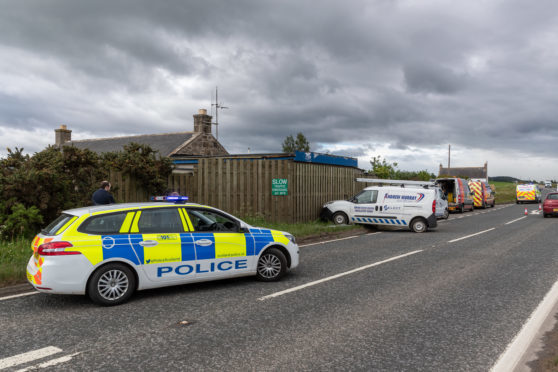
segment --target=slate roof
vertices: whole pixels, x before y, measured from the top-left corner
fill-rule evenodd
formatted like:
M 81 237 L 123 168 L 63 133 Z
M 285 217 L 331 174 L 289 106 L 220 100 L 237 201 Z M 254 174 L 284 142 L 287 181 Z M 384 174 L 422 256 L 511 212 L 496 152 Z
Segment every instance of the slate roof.
M 64 145 L 70 145 L 82 149 L 87 148 L 97 153 L 103 153 L 123 150 L 123 146 L 133 142 L 141 144 L 148 145 L 153 149 L 159 151 L 161 156 L 168 157 L 181 148 L 187 143 L 197 137 L 200 133 L 192 132 L 179 132 L 177 133 L 156 134 L 120 137 L 105 138 L 81 140 L 75 140 L 64 143 Z
M 440 167 L 439 176 L 444 175 L 452 176 L 456 177 L 473 178 L 486 178 L 487 176 L 485 167 L 461 167 L 459 168 L 455 167 L 449 168 L 444 168 Z

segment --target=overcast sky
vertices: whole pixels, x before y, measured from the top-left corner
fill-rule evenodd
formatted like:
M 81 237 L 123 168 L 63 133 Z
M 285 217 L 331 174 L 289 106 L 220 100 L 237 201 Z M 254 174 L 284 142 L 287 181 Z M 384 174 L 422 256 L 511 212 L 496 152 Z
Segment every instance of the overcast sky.
M 210 110 L 215 87 L 219 86 L 219 101 L 227 108 L 219 112 L 219 140 L 230 153 L 279 153 L 285 136 L 302 132 L 309 140 L 313 151 L 358 157 L 360 167 L 369 168 L 370 157 L 380 155 L 404 170 L 428 170 L 437 174 L 440 162 L 446 167 L 448 143 L 452 146 L 451 166 L 481 166 L 488 160 L 489 175 L 558 179 L 558 2 L 552 0 L 522 1 L 349 0 L 317 1 L 286 0 L 194 1 L 106 1 L 0 0 L 0 156 L 5 156 L 7 148 L 22 147 L 31 154 L 54 143 L 54 129 L 65 123 L 75 139 L 172 132 L 193 130 L 193 116 L 201 107 Z

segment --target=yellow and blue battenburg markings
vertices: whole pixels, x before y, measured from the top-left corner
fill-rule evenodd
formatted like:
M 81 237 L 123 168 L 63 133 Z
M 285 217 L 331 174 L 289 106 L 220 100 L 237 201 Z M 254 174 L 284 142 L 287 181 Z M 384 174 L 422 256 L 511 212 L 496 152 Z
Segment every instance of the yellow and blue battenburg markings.
M 396 225 L 400 225 L 407 226 L 407 222 L 405 220 L 399 219 L 381 218 L 359 217 L 351 217 L 352 221 L 357 222 L 370 223 L 374 223 L 379 224 L 377 223 Z
M 223 258 L 242 257 L 259 255 L 262 250 L 272 242 L 277 242 L 287 245 L 289 240 L 281 233 L 266 229 L 251 229 L 249 233 L 244 234 L 223 232 L 215 233 L 181 233 L 159 234 L 131 234 L 105 235 L 101 236 L 102 254 L 102 260 L 114 258 L 123 258 L 137 265 L 202 260 L 209 260 Z M 141 245 L 147 241 L 154 241 L 158 243 L 154 246 Z M 205 244 L 198 244 L 202 239 Z

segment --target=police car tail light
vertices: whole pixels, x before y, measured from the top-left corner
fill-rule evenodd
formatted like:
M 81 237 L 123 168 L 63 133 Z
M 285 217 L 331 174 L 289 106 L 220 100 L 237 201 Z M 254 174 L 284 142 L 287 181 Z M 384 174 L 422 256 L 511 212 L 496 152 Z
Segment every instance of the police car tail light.
M 432 212 L 435 213 L 436 211 L 436 200 L 434 200 L 432 204 Z
M 42 244 L 38 247 L 38 254 L 44 256 L 67 255 L 72 255 L 81 254 L 81 252 L 75 251 L 66 251 L 65 249 L 74 246 L 70 243 L 65 241 L 59 241 L 55 242 L 51 242 Z

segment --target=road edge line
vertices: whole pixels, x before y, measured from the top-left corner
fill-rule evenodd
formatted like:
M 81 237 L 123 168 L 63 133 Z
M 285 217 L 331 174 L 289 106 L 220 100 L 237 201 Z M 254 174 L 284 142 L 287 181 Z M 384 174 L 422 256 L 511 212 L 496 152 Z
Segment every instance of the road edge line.
M 495 372 L 511 371 L 515 369 L 533 341 L 541 327 L 558 301 L 558 280 L 547 293 L 543 299 L 532 313 L 524 324 L 519 332 L 507 346 L 505 350 L 500 356 L 490 371 Z
M 27 296 L 37 294 L 41 292 L 35 291 L 32 292 L 27 292 L 19 294 L 2 297 L 0 297 L 0 301 L 8 300 L 10 299 Z

